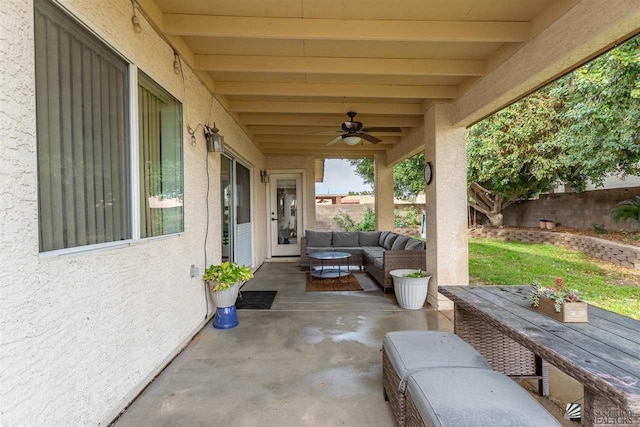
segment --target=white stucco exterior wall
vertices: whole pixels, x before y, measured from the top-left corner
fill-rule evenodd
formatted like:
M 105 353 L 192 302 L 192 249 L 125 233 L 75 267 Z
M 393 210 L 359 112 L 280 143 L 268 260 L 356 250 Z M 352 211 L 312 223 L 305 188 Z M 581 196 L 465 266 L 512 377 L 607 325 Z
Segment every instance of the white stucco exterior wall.
M 157 368 L 199 328 L 205 316 L 204 286 L 200 278 L 189 278 L 189 265 L 196 264 L 202 272 L 205 266 L 203 249 L 206 212 L 206 150 L 203 135 L 199 134 L 197 147 L 191 147 L 189 135 L 184 132 L 185 232 L 161 239 L 139 241 L 127 247 L 56 257 L 42 257 L 38 251 L 38 228 L 33 23 L 33 6 L 30 0 L 7 0 L 3 5 L 3 16 L 0 20 L 0 53 L 3 71 L 0 75 L 0 323 L 0 426 L 93 426 L 105 422 Z M 131 4 L 129 0 L 64 0 L 64 4 L 75 12 L 119 51 L 169 91 L 183 103 L 185 126 L 215 121 L 231 150 L 257 170 L 264 167 L 264 157 L 217 101 L 211 102 L 211 96 L 188 68 L 184 67 L 185 87 L 180 76 L 173 73 L 173 51 L 142 19 L 143 33 L 135 34 L 131 26 Z M 210 223 L 208 247 L 209 264 L 220 260 L 219 154 L 210 154 Z M 264 260 L 266 252 L 266 226 L 257 220 L 265 210 L 265 198 L 262 192 L 254 191 L 254 261 L 257 266 Z M 258 173 L 254 173 L 254 189 L 261 189 Z

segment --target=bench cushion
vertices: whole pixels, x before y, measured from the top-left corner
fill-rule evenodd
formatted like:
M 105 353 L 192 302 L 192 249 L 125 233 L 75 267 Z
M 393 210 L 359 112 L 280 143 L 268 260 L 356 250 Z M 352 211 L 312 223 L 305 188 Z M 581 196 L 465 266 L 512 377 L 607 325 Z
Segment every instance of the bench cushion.
M 367 257 L 372 258 L 382 257 L 384 253 L 384 248 L 377 246 L 369 246 L 367 247 L 362 247 L 363 252 Z
M 390 250 L 391 249 L 394 242 L 399 235 L 395 233 L 391 233 L 391 232 L 386 236 L 383 247 L 388 250 Z
M 332 246 L 332 232 L 319 232 L 308 230 L 306 230 L 307 246 L 310 247 L 328 247 Z
M 359 246 L 378 246 L 378 244 L 381 233 L 380 231 L 376 231 L 366 232 L 362 231 L 358 232 Z
M 469 368 L 436 368 L 418 372 L 410 377 L 407 386 L 407 391 L 415 405 L 425 425 L 443 427 L 485 427 L 489 426 L 496 427 L 528 426 L 535 427 L 560 426 L 561 424 L 534 399 L 527 391 L 505 375 L 490 370 Z
M 333 249 L 337 252 L 344 252 L 348 253 L 352 255 L 359 255 L 363 253 L 363 251 L 361 247 L 357 246 L 355 247 L 336 247 Z
M 335 248 L 328 246 L 330 247 L 307 247 L 306 249 L 307 255 L 320 252 L 334 252 L 335 250 Z
M 474 348 L 459 337 L 451 333 L 438 331 L 394 331 L 386 334 L 383 340 L 383 347 L 398 376 L 402 379 L 410 371 L 414 372 L 422 368 L 443 367 L 471 367 L 487 369 L 491 369 L 489 363 Z
M 333 232 L 332 239 L 332 246 L 337 247 L 358 247 L 359 243 L 358 232 Z

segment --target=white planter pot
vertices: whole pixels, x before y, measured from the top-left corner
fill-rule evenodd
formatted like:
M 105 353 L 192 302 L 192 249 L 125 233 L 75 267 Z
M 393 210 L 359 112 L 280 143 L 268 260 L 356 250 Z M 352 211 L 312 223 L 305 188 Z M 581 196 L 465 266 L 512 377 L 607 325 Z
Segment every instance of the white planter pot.
M 237 283 L 226 290 L 218 291 L 211 291 L 212 298 L 214 303 L 216 307 L 230 307 L 235 305 L 240 287 L 240 282 Z
M 399 305 L 403 308 L 412 310 L 421 309 L 425 303 L 428 292 L 428 286 L 431 276 L 420 278 L 408 278 L 403 276 L 419 271 L 415 269 L 398 269 L 390 272 L 390 274 L 393 278 L 395 295 Z

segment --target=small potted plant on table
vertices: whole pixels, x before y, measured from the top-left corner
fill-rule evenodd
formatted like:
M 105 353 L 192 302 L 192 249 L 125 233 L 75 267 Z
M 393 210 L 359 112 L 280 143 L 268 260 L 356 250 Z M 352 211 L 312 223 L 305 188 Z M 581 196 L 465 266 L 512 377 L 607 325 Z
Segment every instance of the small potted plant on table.
M 569 289 L 562 278 L 556 278 L 554 282 L 555 287 L 543 287 L 538 281 L 534 280 L 531 284 L 532 289 L 529 295 L 529 300 L 534 310 L 560 321 L 565 322 L 588 322 L 588 304 L 584 302 L 580 301 L 580 295 L 576 289 Z
M 390 274 L 393 278 L 395 295 L 399 305 L 403 308 L 414 310 L 422 308 L 426 300 L 428 292 L 428 284 L 432 276 L 420 269 L 399 269 L 390 271 Z
M 253 278 L 253 274 L 248 266 L 241 266 L 232 262 L 224 262 L 217 265 L 212 265 L 207 268 L 203 276 L 203 280 L 208 284 L 213 301 L 217 308 L 213 324 L 214 328 L 221 329 L 228 329 L 237 326 L 238 322 L 235 304 L 241 284 L 249 279 Z

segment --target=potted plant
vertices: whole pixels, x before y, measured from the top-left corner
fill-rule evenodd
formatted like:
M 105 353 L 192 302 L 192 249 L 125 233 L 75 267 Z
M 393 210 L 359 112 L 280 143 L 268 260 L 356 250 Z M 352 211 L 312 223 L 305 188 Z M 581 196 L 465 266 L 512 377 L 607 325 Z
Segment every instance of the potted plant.
M 396 298 L 399 304 L 402 308 L 414 310 L 422 308 L 426 300 L 428 292 L 428 286 L 431 276 L 420 269 L 398 269 L 390 272 L 394 282 L 394 289 Z
M 562 278 L 556 278 L 554 282 L 555 287 L 544 287 L 536 280 L 532 281 L 531 286 L 531 291 L 529 295 L 529 300 L 534 310 L 560 321 L 565 322 L 588 322 L 588 304 L 580 300 L 579 292 L 575 289 L 569 289 Z
M 208 284 L 213 301 L 217 308 L 214 320 L 213 327 L 220 329 L 226 329 L 236 327 L 238 323 L 235 305 L 241 283 L 253 278 L 253 274 L 248 266 L 241 266 L 232 262 L 224 262 L 217 265 L 212 265 L 206 269 L 202 279 Z

